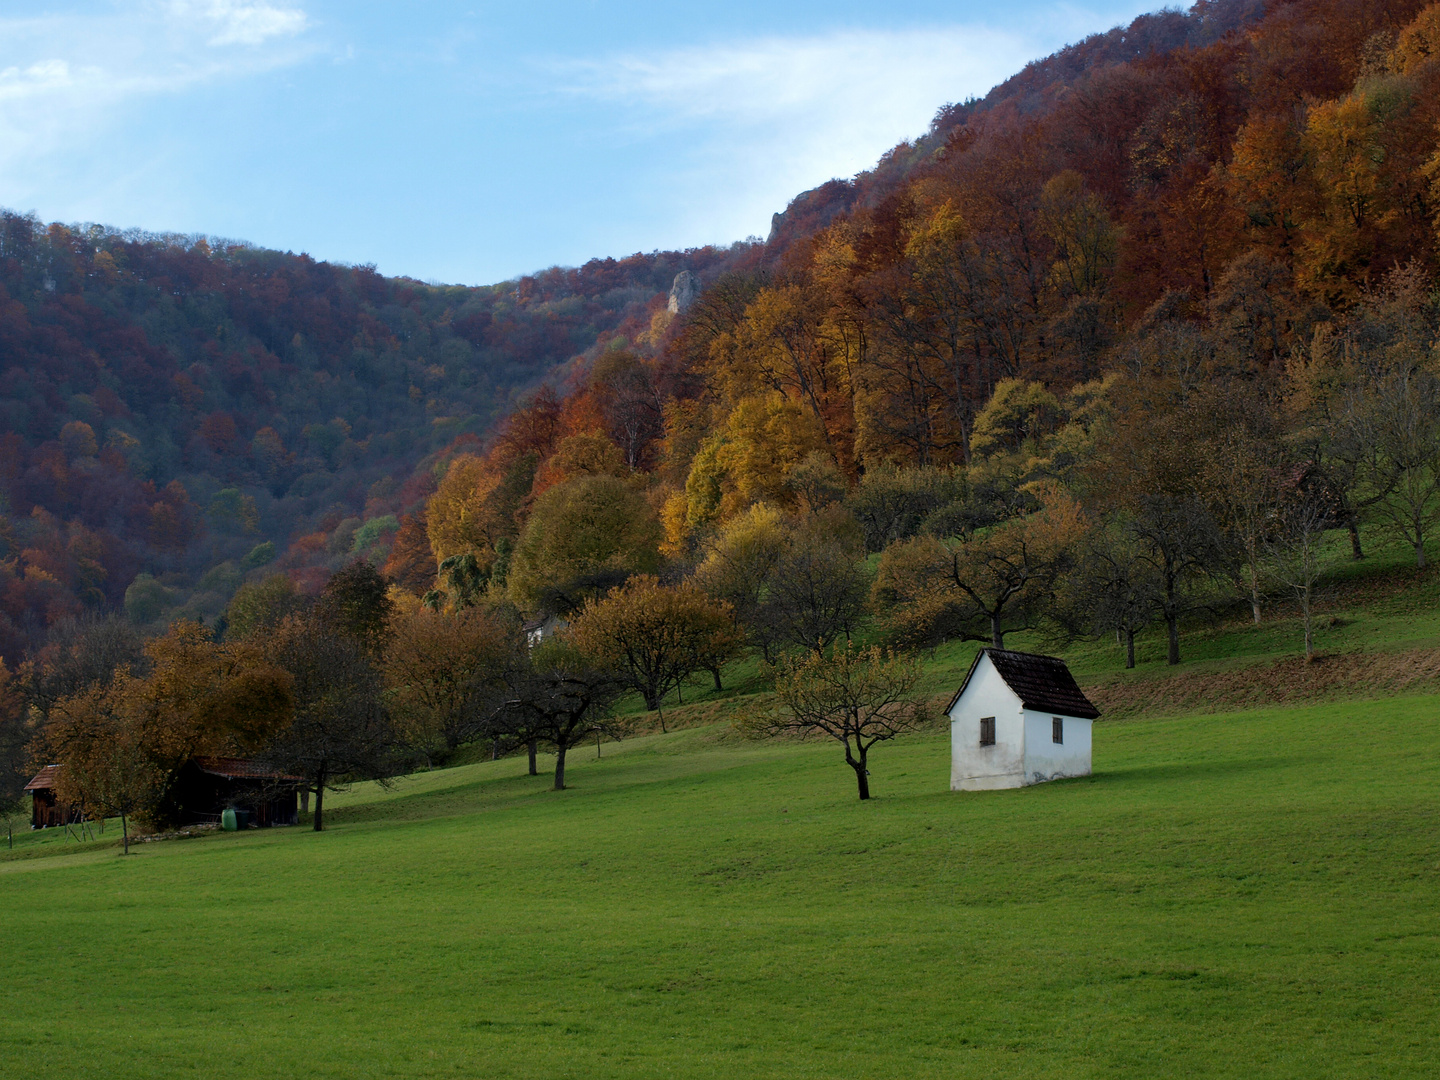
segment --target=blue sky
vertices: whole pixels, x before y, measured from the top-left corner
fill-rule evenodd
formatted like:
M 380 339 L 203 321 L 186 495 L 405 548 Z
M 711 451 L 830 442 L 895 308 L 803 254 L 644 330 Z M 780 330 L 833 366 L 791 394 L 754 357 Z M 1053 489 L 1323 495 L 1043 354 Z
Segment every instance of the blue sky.
M 683 3 L 344 3 L 333 0 L 158 0 L 44 4 L 0 2 L 0 204 L 44 218 L 230 237 L 434 281 L 486 284 L 554 264 L 576 265 L 591 257 L 726 242 L 767 232 L 770 215 L 803 189 L 865 168 L 894 143 L 923 132 L 939 105 L 982 93 L 1032 59 L 1159 5 L 1111 0 L 1075 3 L 1024 0 L 1002 5 L 971 2 Z

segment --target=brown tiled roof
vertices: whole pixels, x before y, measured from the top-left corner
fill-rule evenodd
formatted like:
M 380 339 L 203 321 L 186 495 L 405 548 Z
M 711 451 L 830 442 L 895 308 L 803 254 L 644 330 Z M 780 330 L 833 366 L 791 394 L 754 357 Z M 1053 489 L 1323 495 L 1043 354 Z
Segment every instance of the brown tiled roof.
M 283 774 L 261 763 L 248 759 L 224 757 L 195 757 L 195 764 L 201 771 L 214 775 L 230 778 L 251 778 L 302 781 L 302 777 Z
M 53 789 L 56 785 L 56 777 L 61 767 L 59 764 L 53 764 L 44 767 L 25 787 L 25 791 Z
M 1019 696 L 1025 709 L 1073 717 L 1093 719 L 1100 717 L 1100 711 L 1086 698 L 1063 661 L 1054 657 L 990 648 L 980 650 L 964 681 L 946 709 L 952 709 L 969 682 L 982 656 L 988 656 L 1005 683 Z

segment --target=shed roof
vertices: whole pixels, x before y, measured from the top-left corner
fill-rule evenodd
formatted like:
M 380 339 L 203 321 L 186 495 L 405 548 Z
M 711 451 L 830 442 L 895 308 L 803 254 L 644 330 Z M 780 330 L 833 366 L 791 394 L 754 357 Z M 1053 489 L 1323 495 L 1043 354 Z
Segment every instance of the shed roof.
M 952 709 L 968 685 L 982 657 L 988 656 L 1003 680 L 1020 699 L 1024 708 L 1079 718 L 1096 719 L 1101 713 L 1084 695 L 1063 660 L 1053 657 L 985 647 L 978 653 L 964 681 L 945 710 Z
M 283 774 L 264 764 L 248 759 L 228 757 L 195 757 L 193 762 L 203 772 L 213 775 L 229 778 L 248 778 L 303 781 L 302 777 Z
M 24 789 L 26 791 L 53 789 L 56 785 L 56 777 L 62 765 L 56 764 L 44 766 L 37 775 L 28 783 Z

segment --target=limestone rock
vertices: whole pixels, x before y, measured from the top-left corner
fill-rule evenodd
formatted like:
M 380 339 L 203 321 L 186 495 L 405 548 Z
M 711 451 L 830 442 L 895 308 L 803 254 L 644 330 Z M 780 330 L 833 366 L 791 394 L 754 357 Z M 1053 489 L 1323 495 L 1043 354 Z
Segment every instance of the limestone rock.
M 669 295 L 668 310 L 673 314 L 683 314 L 693 305 L 700 293 L 700 282 L 697 276 L 688 271 L 682 271 L 675 276 Z

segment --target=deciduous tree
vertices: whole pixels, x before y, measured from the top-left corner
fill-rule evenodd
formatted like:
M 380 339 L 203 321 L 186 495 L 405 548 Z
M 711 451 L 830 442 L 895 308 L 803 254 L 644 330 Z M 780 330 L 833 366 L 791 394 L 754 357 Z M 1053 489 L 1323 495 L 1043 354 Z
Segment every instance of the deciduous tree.
M 846 763 L 854 770 L 860 800 L 870 799 L 868 755 L 874 745 L 918 728 L 928 716 L 923 697 L 915 692 L 923 669 L 918 661 L 873 647 L 859 650 L 849 643 L 826 652 L 808 652 L 797 658 L 782 660 L 775 669 L 775 692 L 781 706 L 759 713 L 745 725 L 753 732 L 767 734 L 792 733 L 825 735 L 844 744 Z

